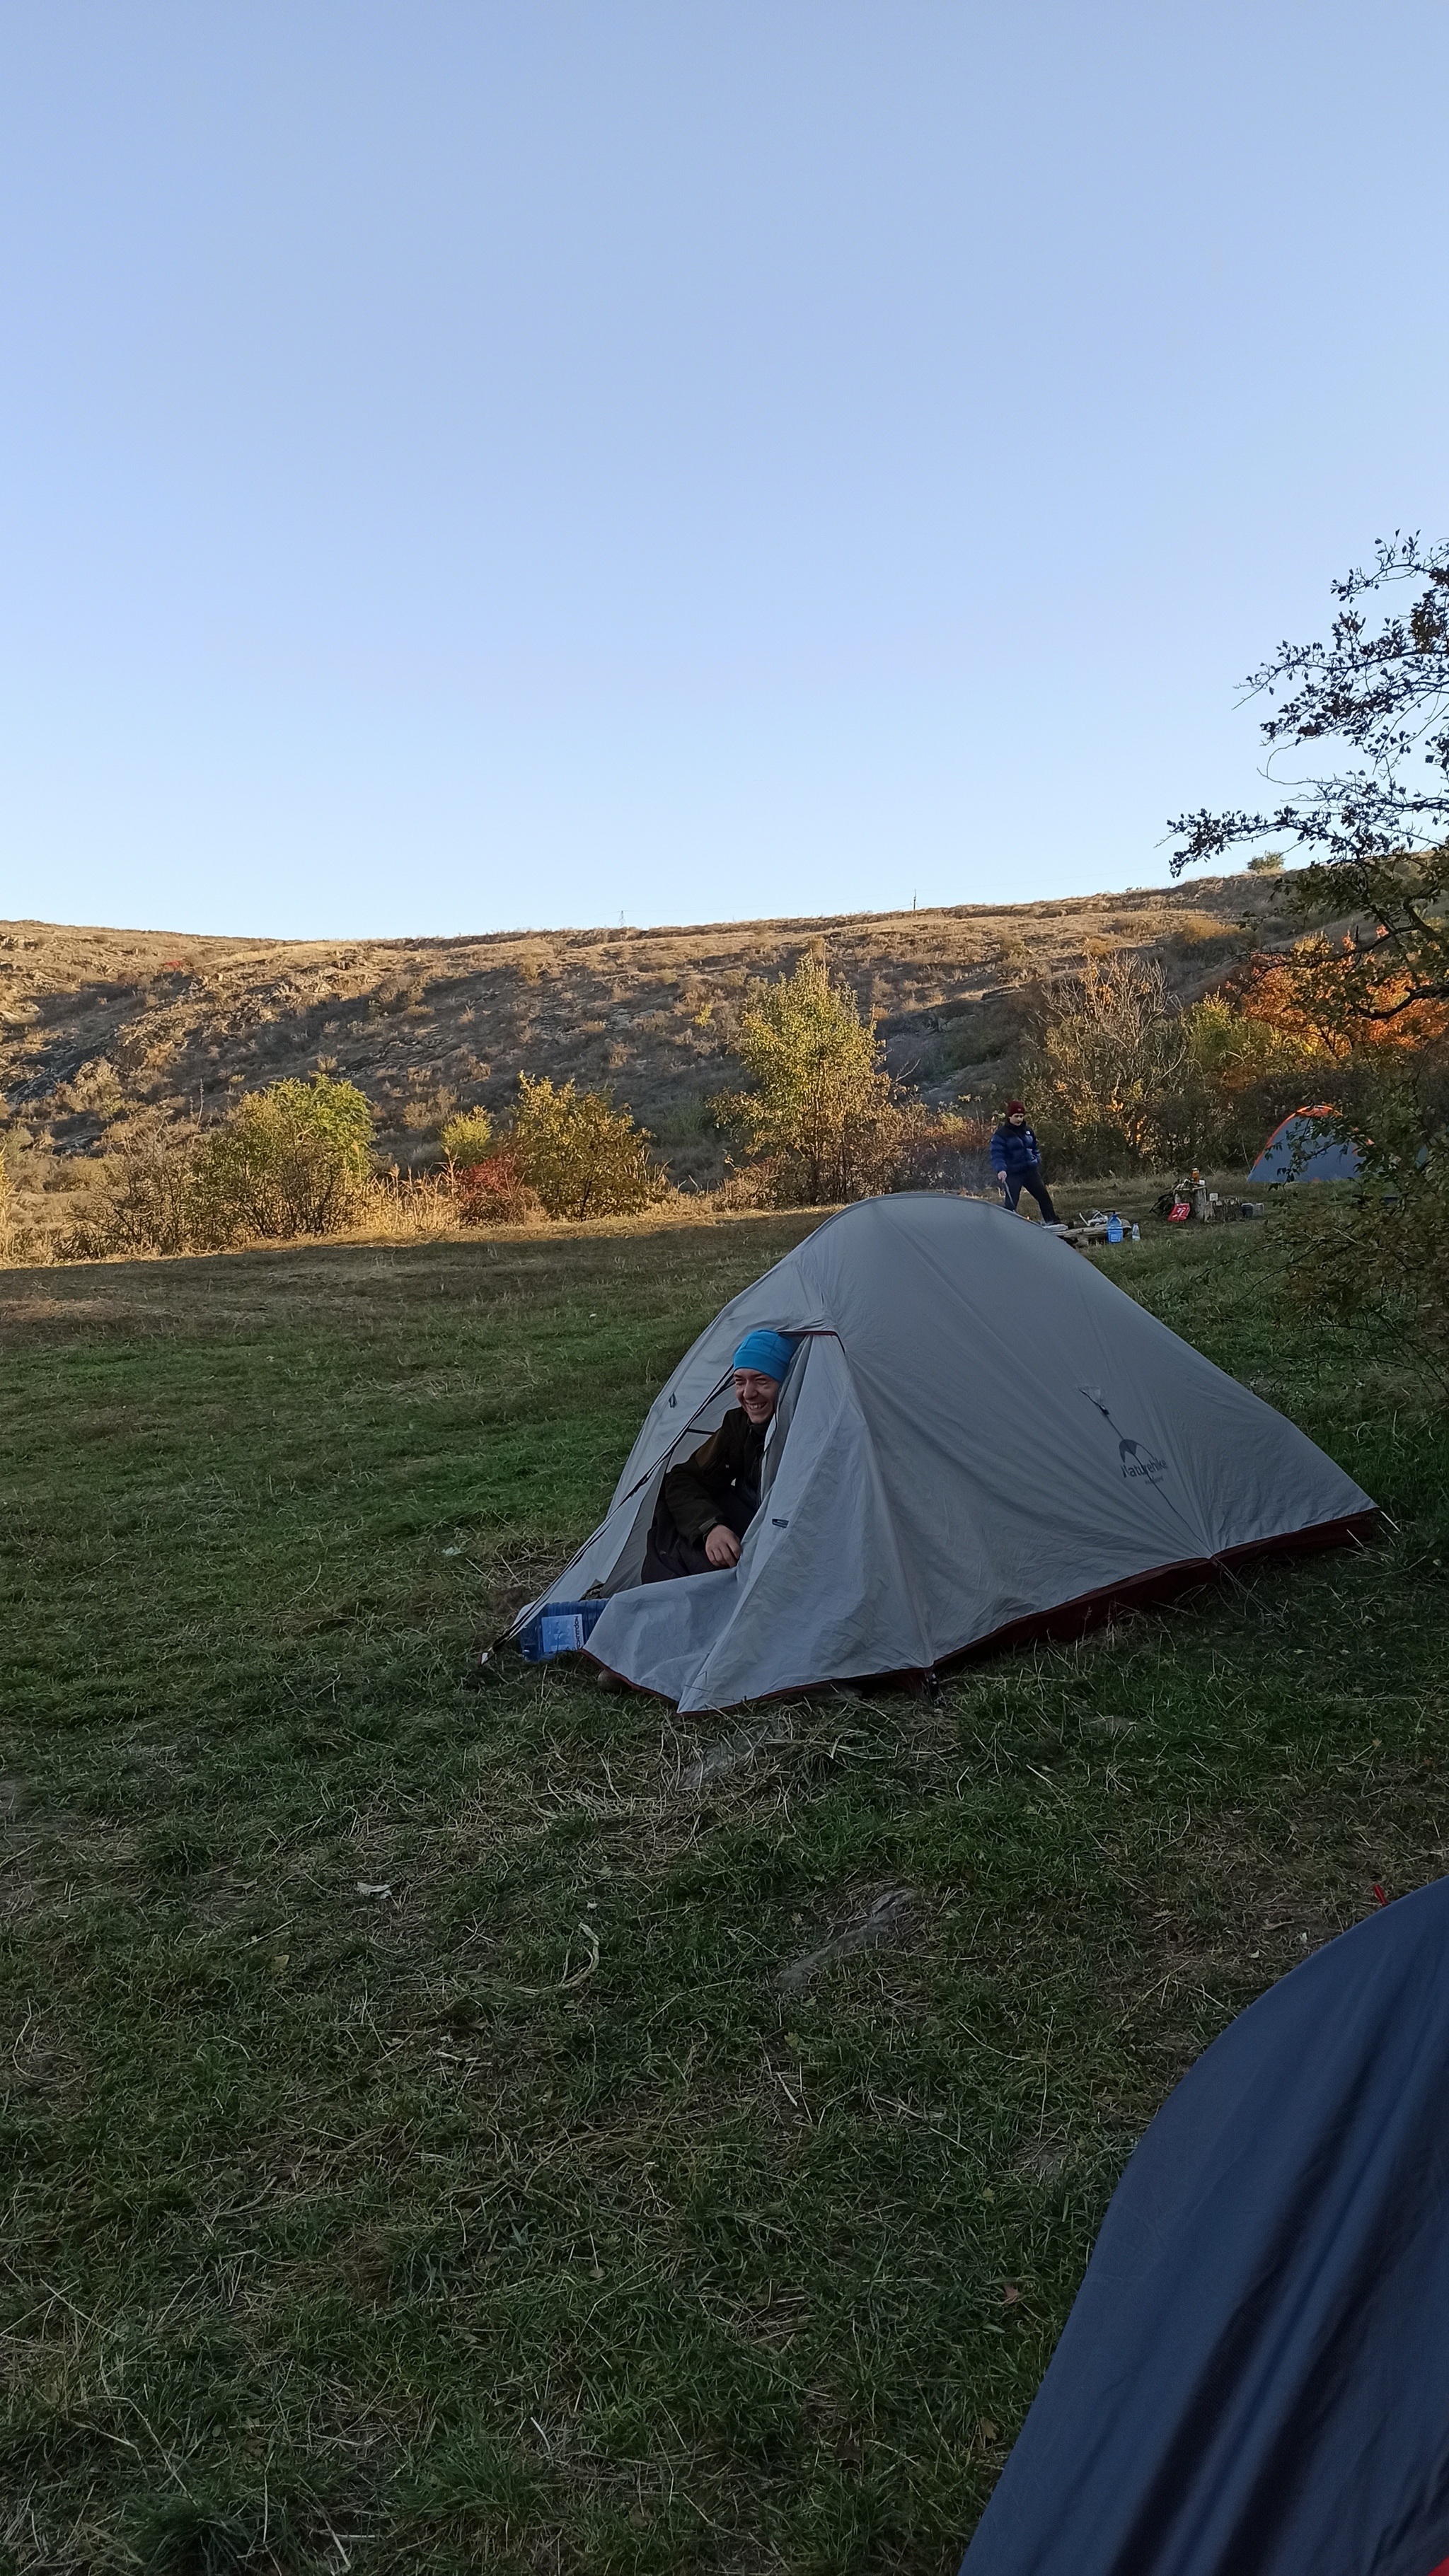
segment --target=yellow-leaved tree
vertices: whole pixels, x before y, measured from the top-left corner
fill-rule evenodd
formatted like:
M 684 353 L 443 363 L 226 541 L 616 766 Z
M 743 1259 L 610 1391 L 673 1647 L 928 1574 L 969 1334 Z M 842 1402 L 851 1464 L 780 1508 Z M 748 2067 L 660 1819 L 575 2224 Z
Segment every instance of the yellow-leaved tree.
M 817 1205 L 852 1200 L 892 1186 L 920 1116 L 902 1107 L 884 1064 L 882 1046 L 849 987 L 832 982 L 822 946 L 816 943 L 801 957 L 792 974 L 748 987 L 736 1046 L 753 1088 L 720 1100 L 716 1118 L 739 1137 L 769 1196 L 781 1204 Z

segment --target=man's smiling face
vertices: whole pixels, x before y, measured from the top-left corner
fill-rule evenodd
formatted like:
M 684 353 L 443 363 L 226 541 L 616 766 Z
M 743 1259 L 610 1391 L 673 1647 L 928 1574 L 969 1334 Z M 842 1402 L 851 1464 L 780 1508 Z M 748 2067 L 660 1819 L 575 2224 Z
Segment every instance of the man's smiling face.
M 736 1370 L 733 1381 L 736 1400 L 751 1423 L 757 1427 L 769 1421 L 775 1412 L 782 1382 L 762 1372 L 750 1370 Z

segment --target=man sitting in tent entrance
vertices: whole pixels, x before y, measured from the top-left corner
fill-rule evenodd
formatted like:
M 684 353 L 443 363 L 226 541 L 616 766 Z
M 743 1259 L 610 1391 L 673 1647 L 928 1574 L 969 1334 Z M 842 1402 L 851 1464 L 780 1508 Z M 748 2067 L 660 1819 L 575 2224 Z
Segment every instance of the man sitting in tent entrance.
M 763 1462 L 781 1391 L 796 1349 L 795 1339 L 763 1328 L 748 1333 L 733 1356 L 735 1406 L 688 1460 L 665 1474 L 649 1535 L 642 1573 L 643 1583 L 656 1582 L 733 1567 L 739 1560 L 741 1539 L 759 1507 Z

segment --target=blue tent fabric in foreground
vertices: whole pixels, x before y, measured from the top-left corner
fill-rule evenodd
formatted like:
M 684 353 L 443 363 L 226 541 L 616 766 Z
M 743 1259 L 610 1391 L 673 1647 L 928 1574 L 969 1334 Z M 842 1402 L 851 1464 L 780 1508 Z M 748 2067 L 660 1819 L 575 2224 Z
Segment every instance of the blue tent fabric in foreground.
M 1303 1180 L 1323 1181 L 1355 1178 L 1361 1169 L 1361 1157 L 1355 1144 L 1336 1129 L 1334 1111 L 1325 1103 L 1313 1109 L 1300 1109 L 1282 1120 L 1266 1141 L 1247 1178 L 1258 1185 Z
M 1196 2064 L 1149 2127 L 1117 2190 L 1057 2351 L 963 2563 L 963 2576 L 1441 2576 L 1449 2559 L 1449 1880 L 1441 1880 L 1374 1915 L 1312 1956 L 1238 2018 Z

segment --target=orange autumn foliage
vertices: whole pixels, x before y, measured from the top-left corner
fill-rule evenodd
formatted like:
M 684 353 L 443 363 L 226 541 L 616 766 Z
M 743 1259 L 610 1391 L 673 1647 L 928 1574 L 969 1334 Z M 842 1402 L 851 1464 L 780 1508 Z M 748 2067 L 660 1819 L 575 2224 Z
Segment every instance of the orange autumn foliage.
M 1449 1043 L 1449 1004 L 1424 1000 L 1400 1009 L 1412 987 L 1409 976 L 1394 972 L 1390 960 L 1345 938 L 1339 946 L 1320 936 L 1299 941 L 1288 951 L 1255 953 L 1224 990 L 1240 1014 L 1339 1060 L 1368 1047 L 1405 1052 Z

